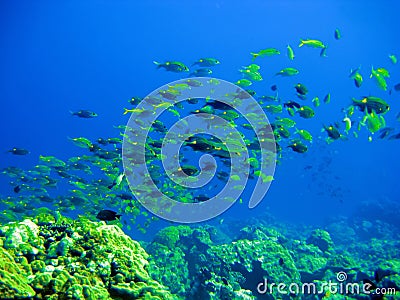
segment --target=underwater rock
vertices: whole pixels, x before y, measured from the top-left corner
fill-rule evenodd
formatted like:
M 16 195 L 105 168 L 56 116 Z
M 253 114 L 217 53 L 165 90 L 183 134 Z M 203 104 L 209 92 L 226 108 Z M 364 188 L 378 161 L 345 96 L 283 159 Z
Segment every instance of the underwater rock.
M 341 244 L 347 244 L 352 243 L 355 241 L 356 237 L 356 233 L 354 229 L 346 222 L 348 220 L 339 220 L 339 221 L 332 223 L 327 226 L 327 230 L 328 229 L 333 241 L 336 245 Z
M 192 231 L 190 227 L 182 225 L 178 226 L 170 226 L 162 229 L 158 232 L 154 238 L 154 242 L 160 244 L 167 246 L 170 249 L 174 249 L 174 248 L 176 244 L 182 236 L 191 234 Z
M 214 275 L 211 281 L 230 286 L 233 291 L 237 291 L 240 289 L 251 291 L 253 296 L 259 296 L 257 289 L 258 284 L 265 279 L 271 283 L 285 283 L 288 285 L 292 283 L 300 283 L 300 275 L 290 254 L 281 244 L 271 239 L 265 240 L 239 240 L 228 244 L 212 246 L 207 252 L 207 259 L 210 263 L 208 267 Z M 275 297 L 282 297 L 282 295 L 278 295 L 276 289 L 271 295 Z M 290 295 L 287 295 L 288 300 Z
M 3 247 L 14 252 L 19 255 L 29 256 L 29 258 L 38 254 L 39 250 L 43 250 L 43 245 L 41 240 L 39 237 L 39 227 L 34 223 L 28 219 L 24 221 L 17 223 L 13 222 L 6 225 L 0 228 L 0 237 L 4 237 L 4 243 Z
M 151 278 L 147 271 L 148 263 L 147 259 L 148 255 L 139 243 L 126 236 L 121 229 L 114 225 L 107 225 L 103 222 L 94 222 L 84 219 L 73 221 L 62 218 L 62 223 L 48 223 L 42 221 L 52 219 L 42 217 L 39 225 L 28 219 L 18 223 L 10 223 L 0 227 L 0 258 L 0 298 L 25 298 L 34 296 L 38 298 L 57 299 L 105 299 L 118 298 L 133 299 L 140 298 L 175 299 L 168 289 Z
M 187 289 L 190 287 L 190 280 L 188 264 L 185 257 L 183 250 L 178 247 L 171 249 L 164 245 L 154 242 L 146 246 L 146 250 L 151 256 L 148 258 L 149 262 L 149 266 L 148 271 L 151 277 L 156 280 L 169 287 L 171 293 L 184 297 Z
M 32 287 L 28 284 L 27 273 L 21 266 L 16 263 L 12 255 L 5 249 L 0 247 L 0 299 L 22 299 L 32 297 L 36 294 Z
M 310 237 L 306 240 L 308 244 L 312 244 L 318 247 L 321 251 L 326 252 L 331 252 L 333 251 L 333 247 L 334 245 L 330 236 L 328 232 L 324 230 L 320 229 L 317 229 L 312 232 Z
M 240 240 L 244 239 L 251 240 L 268 240 L 270 239 L 274 241 L 281 241 L 283 237 L 281 233 L 280 234 L 277 230 L 261 225 L 250 225 L 241 229 L 238 235 L 235 239 L 236 240 Z
M 396 290 L 396 291 L 400 291 L 400 259 L 390 259 L 392 260 L 388 260 L 381 262 L 378 266 L 378 267 L 374 272 L 374 278 L 376 282 L 381 282 L 381 286 L 388 288 L 388 287 L 397 289 Z
M 302 282 L 311 282 L 314 280 L 321 280 L 324 275 L 326 265 L 327 267 L 328 258 L 324 256 L 324 253 L 316 246 L 312 244 L 307 244 L 301 241 L 297 241 L 298 243 L 293 252 L 294 259 L 296 266 L 300 273 Z

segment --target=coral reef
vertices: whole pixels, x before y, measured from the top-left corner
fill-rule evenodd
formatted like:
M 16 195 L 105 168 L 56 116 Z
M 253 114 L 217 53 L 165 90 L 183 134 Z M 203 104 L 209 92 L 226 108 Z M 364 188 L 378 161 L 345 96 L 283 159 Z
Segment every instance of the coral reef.
M 227 220 L 223 226 L 171 226 L 161 229 L 150 242 L 140 244 L 124 234 L 120 227 L 102 222 L 92 222 L 83 218 L 73 220 L 57 215 L 40 214 L 35 218 L 6 224 L 0 227 L 0 299 L 187 299 L 191 300 L 224 299 L 344 299 L 370 299 L 370 295 L 363 292 L 346 294 L 334 293 L 324 284 L 328 282 L 356 284 L 361 287 L 366 283 L 372 284 L 374 291 L 378 289 L 396 290 L 398 294 L 386 295 L 384 299 L 400 299 L 400 259 L 397 252 L 400 247 L 398 231 L 395 227 L 380 220 L 340 220 L 332 223 L 324 229 L 298 226 L 293 228 L 253 221 L 240 229 L 237 222 L 231 228 Z M 345 240 L 340 240 L 344 232 L 350 233 Z M 313 292 L 311 284 L 317 288 Z M 234 226 L 237 230 L 229 231 Z
M 118 226 L 94 222 L 83 219 L 75 221 L 63 218 L 56 220 L 40 215 L 37 219 L 6 224 L 0 228 L 0 239 L 2 246 L 0 250 L 1 259 L 0 272 L 0 299 L 24 299 L 34 297 L 38 299 L 175 299 L 168 289 L 151 278 L 146 270 L 148 263 L 147 259 L 148 255 L 139 243 L 129 238 Z
M 146 249 L 150 254 L 151 275 L 171 289 L 179 297 L 185 299 L 318 299 L 343 299 L 343 294 L 335 294 L 322 284 L 329 282 L 340 283 L 337 278 L 338 274 L 345 273 L 349 283 L 359 285 L 361 289 L 364 282 L 372 282 L 379 288 L 395 288 L 398 292 L 400 274 L 398 254 L 398 242 L 373 239 L 365 244 L 353 235 L 353 242 L 338 246 L 331 240 L 331 235 L 327 230 L 319 229 L 297 228 L 297 238 L 283 235 L 278 228 L 268 227 L 261 223 L 244 227 L 227 243 L 226 233 L 219 239 L 214 235 L 220 233 L 218 229 L 208 226 L 192 228 L 185 226 L 169 227 L 160 231 L 151 243 L 147 244 Z M 287 287 L 295 285 L 293 294 L 286 289 L 286 294 L 278 291 L 277 284 L 283 284 Z M 347 294 L 346 299 L 369 299 L 369 294 Z M 385 297 L 399 300 L 399 294 Z M 310 284 L 315 286 L 317 290 L 308 289 Z M 295 230 L 286 230 L 288 234 L 296 232 Z M 270 284 L 267 289 L 266 283 Z M 369 255 L 364 257 L 364 253 Z

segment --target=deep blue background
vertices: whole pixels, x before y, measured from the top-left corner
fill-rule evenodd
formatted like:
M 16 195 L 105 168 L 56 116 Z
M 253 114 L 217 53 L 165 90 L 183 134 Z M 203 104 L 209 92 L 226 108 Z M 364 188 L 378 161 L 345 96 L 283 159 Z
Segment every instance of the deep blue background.
M 274 46 L 282 51 L 281 57 L 259 58 L 265 80 L 254 87 L 261 94 L 271 94 L 269 87 L 274 83 L 285 85 L 302 82 L 321 98 L 329 92 L 333 95 L 331 104 L 321 107 L 317 117 L 304 123 L 304 127 L 314 133 L 315 141 L 308 154 L 302 155 L 294 153 L 285 157 L 277 168 L 276 177 L 264 202 L 254 210 L 239 214 L 244 218 L 264 213 L 268 206 L 274 215 L 289 220 L 314 223 L 339 214 L 351 214 L 361 201 L 398 200 L 400 190 L 398 181 L 400 141 L 375 141 L 369 144 L 364 133 L 359 139 L 339 141 L 327 146 L 318 136 L 325 138 L 326 134 L 320 132 L 322 125 L 343 119 L 341 108 L 349 105 L 351 98 L 371 94 L 385 98 L 392 106 L 387 118 L 389 125 L 400 129 L 394 117 L 400 110 L 399 93 L 393 92 L 392 96 L 378 89 L 368 77 L 371 65 L 390 69 L 389 88 L 400 81 L 399 64 L 392 66 L 387 55 L 394 52 L 400 59 L 399 20 L 398 14 L 400 6 L 393 1 L 251 1 L 0 1 L 0 127 L 1 153 L 15 146 L 30 149 L 32 153 L 25 157 L 17 157 L 4 153 L 0 154 L 1 167 L 12 165 L 28 168 L 38 163 L 38 155 L 54 155 L 63 159 L 79 154 L 78 149 L 66 138 L 82 136 L 93 139 L 118 135 L 113 125 L 125 124 L 128 119 L 121 114 L 132 96 L 145 96 L 156 88 L 170 81 L 180 79 L 182 75 L 156 70 L 153 61 L 178 60 L 189 65 L 200 57 L 215 57 L 221 60 L 221 65 L 215 68 L 214 77 L 235 81 L 240 79 L 239 68 L 252 62 L 250 52 Z M 299 38 L 316 38 L 328 43 L 328 58 L 320 58 L 318 49 L 298 48 Z M 365 82 L 362 90 L 357 90 L 348 76 L 350 69 L 360 66 Z M 301 69 L 297 78 L 277 78 L 272 75 L 287 65 Z M 99 118 L 89 120 L 72 117 L 69 110 L 89 109 L 99 113 Z M 286 44 L 292 45 L 296 56 L 293 63 L 286 58 Z M 294 99 L 293 90 L 280 91 L 284 100 Z M 333 37 L 334 28 L 340 28 L 343 38 L 337 42 Z M 1 194 L 9 194 L 9 187 L 2 179 Z M 308 165 L 313 167 L 309 170 L 303 170 Z M 336 191 L 340 196 L 331 196 Z

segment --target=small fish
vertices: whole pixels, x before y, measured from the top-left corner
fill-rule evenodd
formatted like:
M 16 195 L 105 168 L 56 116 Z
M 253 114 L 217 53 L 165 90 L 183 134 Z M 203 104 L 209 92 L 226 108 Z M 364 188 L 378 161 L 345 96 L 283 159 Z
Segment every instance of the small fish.
M 205 195 L 199 195 L 194 197 L 195 202 L 204 202 L 210 199 L 211 198 Z
M 272 91 L 276 91 L 278 89 L 277 86 L 278 85 L 272 85 L 271 88 Z M 399 83 L 399 87 L 400 89 L 400 85 Z
M 255 71 L 259 71 L 261 67 L 258 65 L 253 63 L 246 67 L 243 67 L 243 69 L 253 71 L 253 72 Z
M 349 117 L 346 117 L 341 121 L 345 123 L 345 129 L 346 133 L 348 133 L 352 126 L 352 122 Z
M 253 96 L 257 93 L 255 91 L 250 89 L 246 89 L 245 91 L 250 95 Z
M 307 141 L 312 142 L 313 138 L 310 132 L 304 129 L 298 130 L 297 128 L 295 132 L 295 133 L 299 135 L 302 139 Z
M 388 56 L 392 64 L 396 64 L 397 62 L 397 57 L 393 54 L 392 54 Z
M 40 155 L 39 158 L 40 161 L 46 164 L 51 167 L 64 167 L 67 165 L 62 160 L 55 158 L 57 157 L 51 156 L 44 156 Z
M 253 61 L 258 57 L 271 56 L 275 55 L 279 55 L 280 53 L 280 51 L 275 48 L 268 48 L 266 49 L 260 50 L 260 51 L 256 53 L 252 52 L 250 53 L 253 57 Z
M 180 168 L 180 171 L 183 171 L 186 175 L 190 176 L 194 176 L 198 174 L 199 174 L 200 171 L 194 166 L 190 165 L 185 165 Z
M 291 144 L 287 146 L 289 147 L 294 151 L 298 153 L 304 153 L 308 150 L 307 146 L 303 144 L 300 140 L 293 140 Z
M 367 113 L 371 113 L 373 109 L 377 114 L 384 113 L 386 113 L 390 108 L 389 104 L 387 103 L 382 99 L 378 97 L 371 96 L 367 96 L 360 100 L 358 100 L 354 98 L 352 99 L 353 103 L 353 106 L 357 106 L 358 107 L 360 111 L 365 111 L 365 109 L 367 109 Z
M 296 122 L 289 118 L 282 118 L 276 117 L 276 119 L 275 123 L 278 124 L 283 125 L 290 128 L 294 127 L 296 124 Z
M 233 108 L 229 105 L 224 103 L 225 102 L 217 101 L 211 101 L 207 103 L 208 104 L 202 107 L 209 106 L 210 106 L 215 109 L 224 110 L 228 110 Z M 209 113 L 213 113 L 212 111 Z
M 15 147 L 7 151 L 8 152 L 13 154 L 14 155 L 26 155 L 30 153 L 28 150 L 21 148 L 17 148 Z
M 301 95 L 305 96 L 308 92 L 308 90 L 306 86 L 300 83 L 296 84 L 298 85 L 295 85 L 296 92 Z
M 119 219 L 122 216 L 114 211 L 105 209 L 103 210 L 102 210 L 97 214 L 96 218 L 103 221 L 111 221 Z
M 310 118 L 314 117 L 315 113 L 313 109 L 311 107 L 307 106 L 303 106 L 296 110 L 300 117 L 305 118 Z
M 294 101 L 289 101 L 285 103 L 284 102 L 284 107 L 287 108 L 300 108 L 301 106 L 300 104 Z
M 312 100 L 312 102 L 314 106 L 315 107 L 319 107 L 320 105 L 320 101 L 319 97 L 314 97 Z
M 189 68 L 184 64 L 180 62 L 172 61 L 168 61 L 164 63 L 160 63 L 155 61 L 152 62 L 157 66 L 157 69 L 162 68 L 163 68 L 167 71 L 179 73 L 182 72 L 188 72 L 189 70 Z
M 225 111 L 221 114 L 219 116 L 228 121 L 233 121 L 241 116 L 235 111 L 231 109 Z
M 378 73 L 384 77 L 389 78 L 390 76 L 390 74 L 388 70 L 384 68 L 377 68 L 376 71 Z
M 341 33 L 338 28 L 336 28 L 334 34 L 334 38 L 337 40 L 341 39 Z
M 332 125 L 326 126 L 324 124 L 324 129 L 327 133 L 329 138 L 336 140 L 340 138 L 341 136 L 341 135 L 337 127 L 336 126 L 331 124 Z
M 289 107 L 286 108 L 286 109 L 289 115 L 293 117 L 294 117 L 295 113 L 295 110 L 293 108 Z
M 326 48 L 322 41 L 314 39 L 304 39 L 306 40 L 301 39 L 300 42 L 299 47 L 301 47 L 305 45 L 310 47 L 317 48 Z
M 202 77 L 206 77 L 212 74 L 212 70 L 207 68 L 201 68 L 199 69 L 198 69 L 192 72 L 189 76 Z
M 289 76 L 293 76 L 299 74 L 299 70 L 295 69 L 296 68 L 292 68 L 288 67 L 290 68 L 285 68 L 281 70 L 277 73 L 274 75 Z
M 265 108 L 268 112 L 275 113 L 281 113 L 282 111 L 282 105 L 269 105 L 265 106 Z
M 394 86 L 394 90 L 396 91 L 400 91 L 400 83 L 399 83 L 395 85 Z
M 200 81 L 192 79 L 188 79 L 185 81 L 188 86 L 193 87 L 198 87 L 203 85 L 204 84 Z
M 378 115 L 373 109 L 371 112 L 372 113 L 366 113 L 364 118 L 362 122 L 366 123 L 368 129 L 371 133 L 375 133 L 386 125 L 385 121 L 382 115 Z
M 327 47 L 322 48 L 320 52 L 320 57 L 327 57 L 327 53 L 326 55 L 327 49 L 329 47 L 325 46 Z
M 119 138 L 108 138 L 107 141 L 108 144 L 114 144 L 114 145 L 118 144 L 122 144 L 122 140 Z M 158 122 L 154 122 L 153 125 L 156 123 Z
M 260 66 L 256 64 L 252 64 L 246 67 L 241 67 L 243 68 L 238 71 L 242 73 L 245 75 L 245 76 L 251 80 L 256 81 L 260 81 L 263 79 L 259 71 L 258 71 L 260 68 Z
M 287 47 L 287 55 L 290 60 L 293 60 L 295 56 L 294 53 L 293 49 L 292 48 L 289 44 Z
M 284 127 L 280 125 L 278 125 L 276 129 L 275 128 L 274 133 L 276 133 L 285 138 L 289 138 L 290 136 L 290 131 Z
M 74 144 L 75 145 L 81 148 L 83 148 L 90 149 L 93 145 L 91 141 L 86 138 L 82 137 L 77 137 L 79 138 L 69 138 Z
M 260 95 L 259 100 L 272 101 L 278 101 L 281 99 L 276 96 L 278 95 L 273 96 L 271 95 L 263 95 L 265 96 L 261 96 Z
M 329 92 L 324 98 L 324 100 L 323 100 L 325 104 L 329 104 L 331 99 L 331 96 Z
M 354 83 L 357 88 L 361 87 L 363 80 L 363 79 L 362 75 L 358 72 L 356 72 L 352 78 L 354 79 Z
M 380 88 L 385 91 L 387 90 L 387 83 L 383 75 L 382 75 L 376 70 L 372 67 L 371 72 L 370 78 L 374 78 L 379 88 Z
M 388 127 L 384 127 L 386 128 L 382 128 L 379 132 L 379 136 L 378 137 L 379 139 L 383 139 L 385 138 L 394 131 L 394 128 Z
M 92 111 L 86 110 L 79 110 L 81 111 L 73 112 L 72 111 L 70 112 L 73 116 L 77 116 L 81 118 L 93 118 L 98 116 L 98 114 Z
M 220 64 L 220 61 L 218 59 L 212 58 L 200 58 L 199 60 L 192 64 L 192 66 L 197 65 L 201 67 L 211 67 Z
M 143 99 L 144 98 L 138 97 L 132 97 L 129 101 L 130 104 L 134 106 L 137 106 Z
M 246 79 L 241 79 L 236 82 L 235 83 L 235 84 L 240 86 L 243 87 L 247 87 L 253 84 L 252 83 L 250 80 Z

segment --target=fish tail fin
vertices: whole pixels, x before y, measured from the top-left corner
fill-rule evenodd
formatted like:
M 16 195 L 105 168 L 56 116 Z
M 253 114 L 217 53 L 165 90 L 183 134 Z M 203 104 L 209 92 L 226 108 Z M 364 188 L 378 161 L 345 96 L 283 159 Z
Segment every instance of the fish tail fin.
M 124 111 L 123 115 L 125 115 L 129 113 L 131 111 L 129 109 L 125 108 L 124 107 Z
M 71 115 L 72 116 L 76 115 L 76 113 L 72 111 L 69 111 Z
M 304 40 L 300 39 L 300 42 L 299 47 L 302 47 L 304 44 Z
M 254 61 L 258 56 L 258 54 L 256 53 L 251 52 L 250 54 L 252 55 L 252 61 Z
M 156 68 L 160 68 L 161 67 L 161 63 L 157 62 L 158 61 L 153 61 L 153 63 L 158 67 Z

